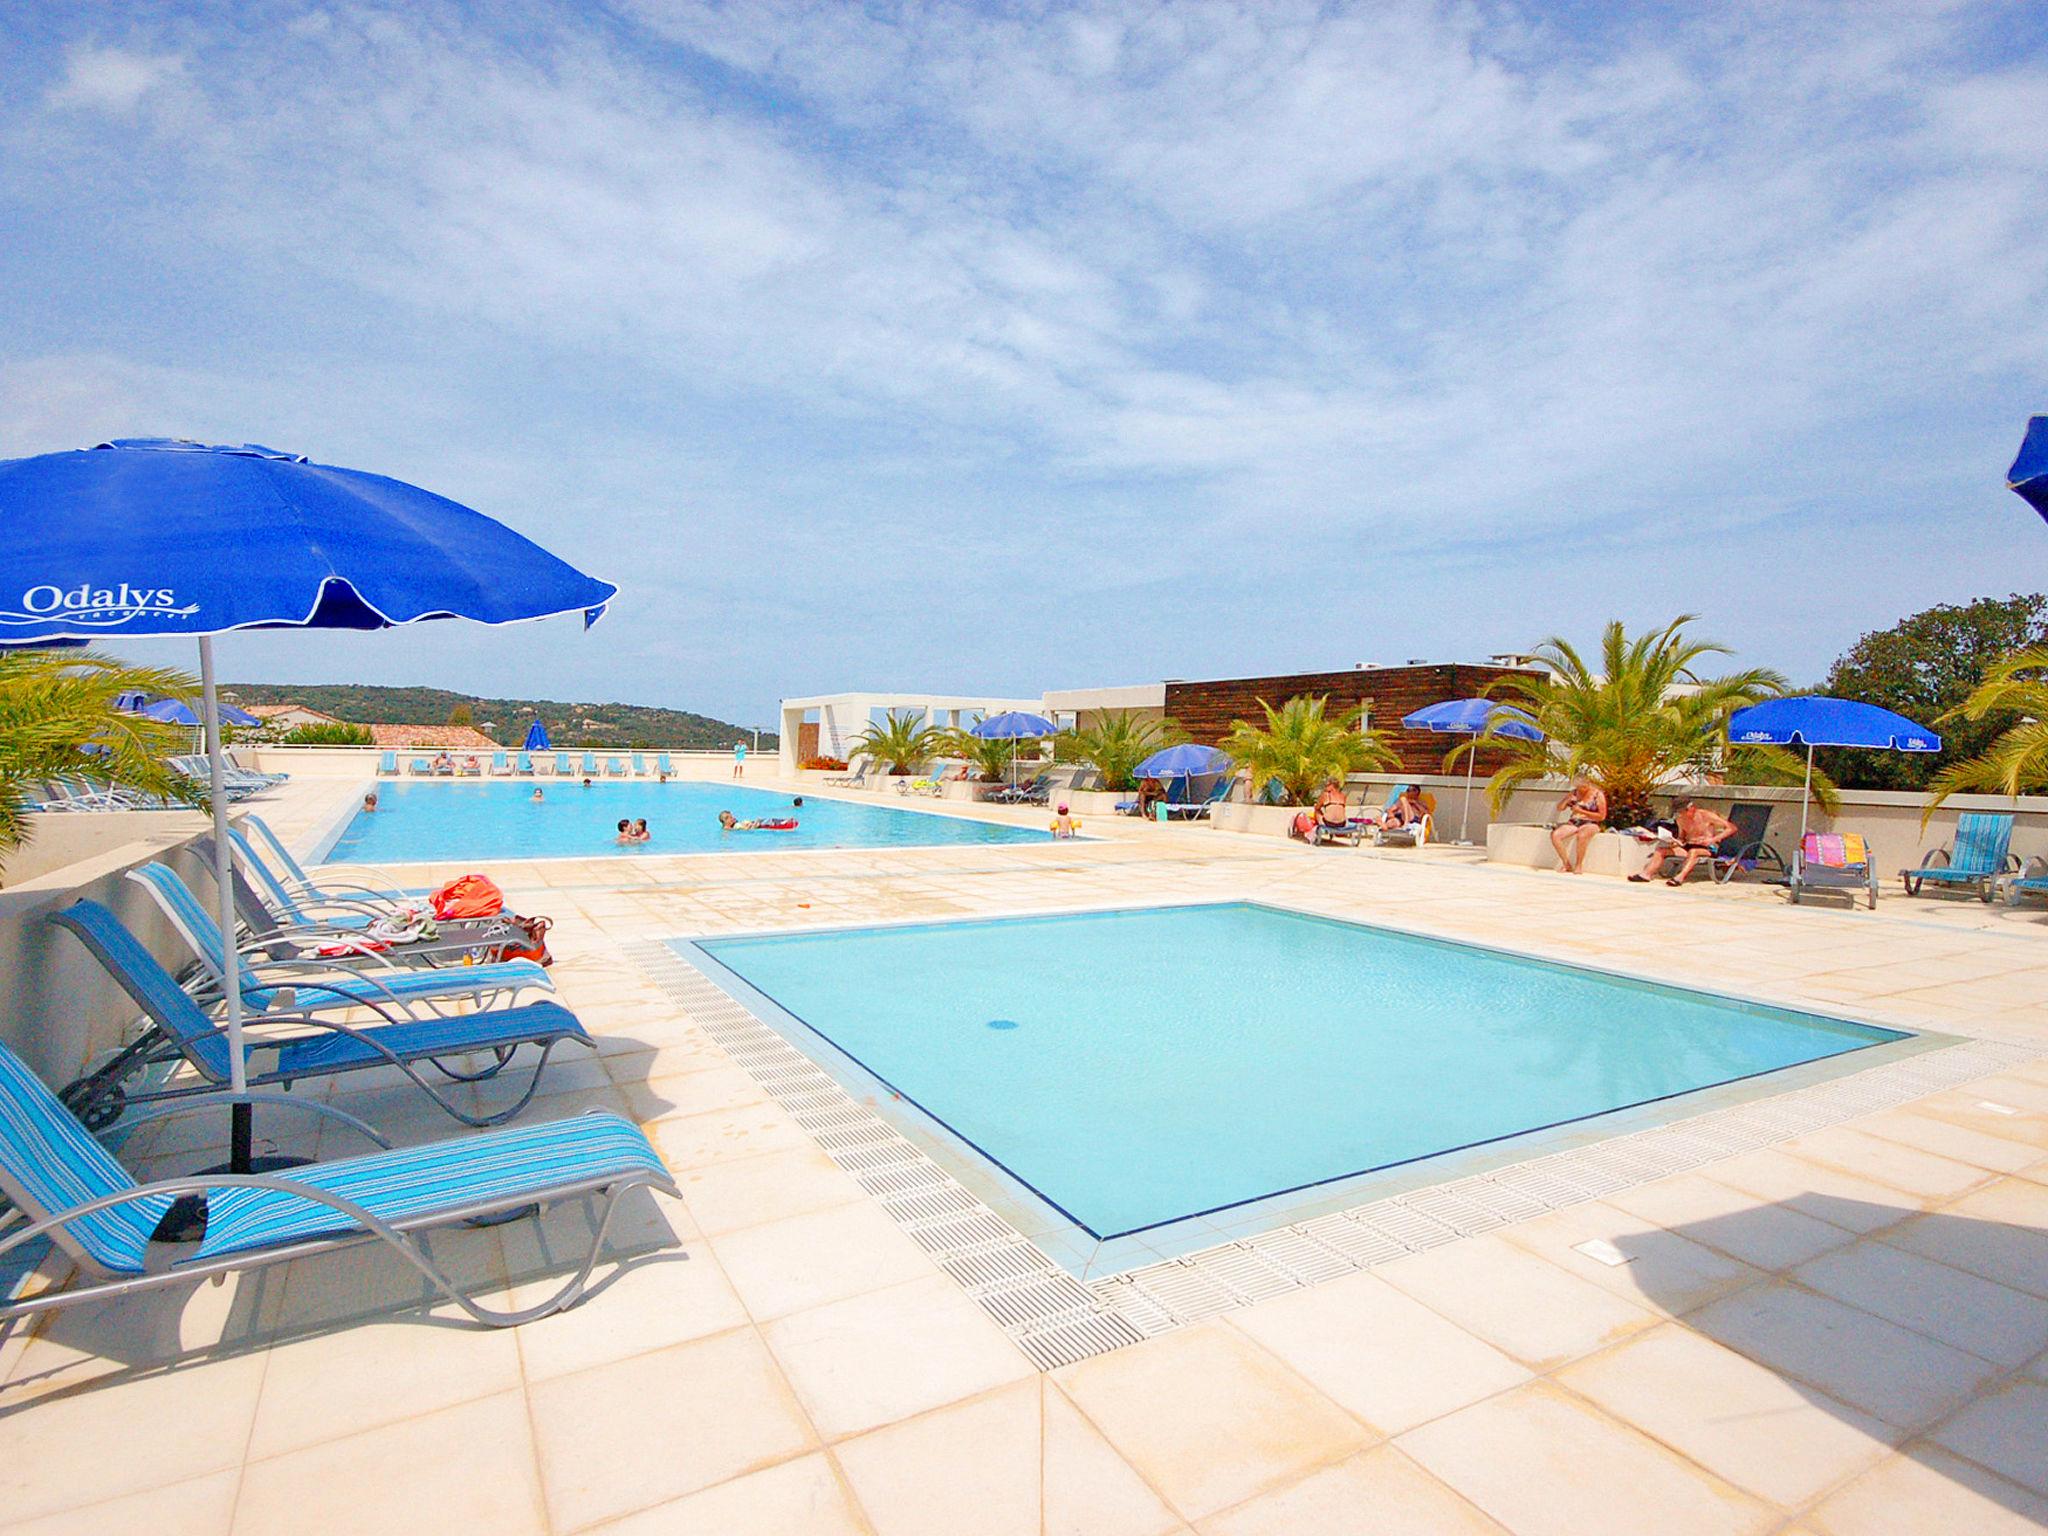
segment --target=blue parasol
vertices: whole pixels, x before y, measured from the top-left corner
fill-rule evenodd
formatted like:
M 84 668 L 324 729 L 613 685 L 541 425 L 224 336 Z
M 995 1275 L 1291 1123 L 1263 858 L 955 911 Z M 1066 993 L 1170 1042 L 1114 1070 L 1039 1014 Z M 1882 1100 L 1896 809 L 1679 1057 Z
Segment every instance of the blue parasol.
M 371 629 L 454 616 L 496 625 L 572 613 L 594 623 L 618 589 L 580 572 L 514 531 L 456 502 L 391 478 L 328 466 L 257 445 L 211 447 L 181 439 L 121 439 L 89 449 L 0 462 L 0 645 L 183 635 L 198 641 L 211 790 L 219 916 L 224 933 L 236 932 L 212 637 L 238 629 L 279 627 Z M 246 1094 L 243 1005 L 235 946 L 227 945 L 223 991 L 232 1094 Z M 250 1168 L 250 1104 L 242 1097 L 234 1106 L 231 1170 Z
M 184 701 L 172 698 L 163 698 L 143 705 L 132 712 L 157 721 L 191 727 L 202 726 L 204 713 L 195 711 Z M 262 720 L 231 704 L 221 703 L 217 705 L 221 724 L 244 728 L 261 726 Z
M 971 728 L 970 734 L 980 739 L 1019 741 L 1026 739 L 1039 739 L 1056 734 L 1057 728 L 1052 720 L 1031 712 L 1011 711 L 983 719 Z M 1017 754 L 1013 748 L 1011 768 L 1012 785 L 1015 785 Z
M 2008 486 L 2032 505 L 2044 518 L 2048 518 L 2048 416 L 2036 416 L 2031 419 L 2022 446 L 2008 474 Z
M 1475 738 L 1468 750 L 1466 783 L 1461 811 L 1460 844 L 1468 844 L 1469 805 L 1476 769 L 1476 738 L 1493 728 L 1495 735 L 1533 741 L 1544 740 L 1544 734 L 1523 710 L 1481 697 L 1439 702 L 1401 718 L 1404 727 L 1444 734 L 1463 734 Z
M 1906 717 L 1871 704 L 1822 696 L 1791 696 L 1771 700 L 1733 712 L 1727 727 L 1731 745 L 1805 745 L 1807 757 L 1799 841 L 1803 844 L 1807 828 L 1814 749 L 1821 746 L 1936 753 L 1943 747 L 1940 736 Z
M 1191 743 L 1185 743 L 1161 749 L 1142 761 L 1133 772 L 1138 778 L 1204 777 L 1224 772 L 1235 766 L 1232 759 L 1215 747 Z
M 532 722 L 525 737 L 522 749 L 529 753 L 550 751 L 550 743 L 548 733 L 543 720 L 536 719 Z

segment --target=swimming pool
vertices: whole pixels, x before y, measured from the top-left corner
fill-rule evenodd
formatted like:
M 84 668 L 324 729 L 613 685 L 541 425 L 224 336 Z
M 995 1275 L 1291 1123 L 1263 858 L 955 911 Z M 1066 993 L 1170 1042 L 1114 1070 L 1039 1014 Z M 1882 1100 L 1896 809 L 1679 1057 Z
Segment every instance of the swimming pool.
M 1049 831 L 908 809 L 806 796 L 798 809 L 789 794 L 700 782 L 596 781 L 586 790 L 575 779 L 542 781 L 543 803 L 532 804 L 533 779 L 380 782 L 377 813 L 357 813 L 322 856 L 323 860 L 392 863 L 462 859 L 663 854 L 1050 842 Z M 723 832 L 716 818 L 726 808 L 742 819 L 795 816 L 799 828 L 789 832 Z M 621 818 L 646 818 L 654 840 L 646 845 L 618 846 L 615 826 Z
M 852 1065 L 904 1099 L 1098 1241 L 1119 1238 L 1294 1192 L 1906 1038 L 1893 1031 L 1253 904 L 1236 903 L 699 941 L 715 978 L 785 1014 L 791 1037 L 831 1071 Z

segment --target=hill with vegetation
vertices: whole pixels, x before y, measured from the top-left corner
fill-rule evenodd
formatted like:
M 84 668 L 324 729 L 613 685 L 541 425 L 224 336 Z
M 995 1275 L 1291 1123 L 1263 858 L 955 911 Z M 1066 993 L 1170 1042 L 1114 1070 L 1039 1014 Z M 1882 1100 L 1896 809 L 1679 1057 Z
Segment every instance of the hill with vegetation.
M 617 702 L 602 703 L 481 697 L 429 687 L 397 687 L 351 684 L 293 684 L 236 683 L 222 685 L 223 696 L 241 705 L 296 703 L 351 723 L 423 725 L 468 724 L 507 746 L 519 745 L 534 717 L 545 721 L 552 743 L 558 747 L 708 749 L 728 749 L 737 741 L 753 742 L 752 729 L 692 712 Z M 764 731 L 759 742 L 764 750 L 775 746 L 778 738 Z

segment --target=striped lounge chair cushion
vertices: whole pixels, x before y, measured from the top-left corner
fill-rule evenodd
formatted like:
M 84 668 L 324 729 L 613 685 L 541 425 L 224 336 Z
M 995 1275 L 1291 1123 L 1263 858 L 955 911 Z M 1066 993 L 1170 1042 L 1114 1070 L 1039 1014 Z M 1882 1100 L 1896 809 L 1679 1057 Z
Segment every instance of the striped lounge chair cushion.
M 7 1048 L 0 1045 L 0 1176 L 0 1183 L 10 1198 L 32 1215 L 49 1215 L 134 1186 L 134 1181 L 31 1070 Z M 65 1229 L 64 1238 L 106 1271 L 139 1273 L 150 1235 L 172 1200 L 165 1196 L 143 1199 L 85 1217 Z
M 567 1120 L 478 1134 L 445 1142 L 289 1170 L 283 1177 L 348 1198 L 386 1221 L 400 1224 L 455 1209 L 486 1204 L 513 1206 L 571 1185 L 601 1183 L 642 1174 L 668 1185 L 668 1172 L 642 1131 L 614 1113 L 594 1110 Z M 201 1259 L 359 1231 L 347 1216 L 295 1194 L 274 1190 L 242 1188 L 218 1191 L 210 1199 L 207 1231 L 197 1250 Z
M 364 1032 L 402 1059 L 410 1061 L 564 1038 L 588 1039 L 585 1029 L 568 1009 L 550 1001 L 480 1013 L 412 1020 L 397 1024 L 365 1026 Z M 294 1078 L 349 1070 L 387 1059 L 364 1042 L 342 1034 L 319 1034 L 287 1039 L 277 1045 L 276 1074 Z M 208 1074 L 220 1081 L 229 1077 L 229 1056 L 224 1031 L 183 1042 L 187 1054 L 198 1058 Z M 251 1050 L 264 1048 L 260 1038 L 251 1036 Z

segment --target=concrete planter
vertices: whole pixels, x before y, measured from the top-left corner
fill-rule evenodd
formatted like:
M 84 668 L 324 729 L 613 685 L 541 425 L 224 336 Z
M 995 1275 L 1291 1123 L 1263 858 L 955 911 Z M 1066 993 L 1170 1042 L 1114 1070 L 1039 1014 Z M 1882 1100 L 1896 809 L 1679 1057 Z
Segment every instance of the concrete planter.
M 1488 861 L 1556 871 L 1561 866 L 1545 826 L 1496 824 L 1488 829 L 1487 852 Z M 1648 846 L 1637 839 L 1617 833 L 1597 833 L 1583 860 L 1583 872 L 1619 878 L 1640 872 L 1647 858 Z

